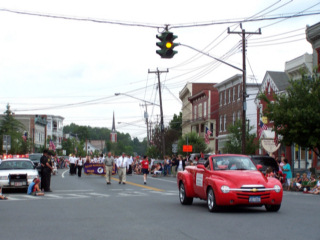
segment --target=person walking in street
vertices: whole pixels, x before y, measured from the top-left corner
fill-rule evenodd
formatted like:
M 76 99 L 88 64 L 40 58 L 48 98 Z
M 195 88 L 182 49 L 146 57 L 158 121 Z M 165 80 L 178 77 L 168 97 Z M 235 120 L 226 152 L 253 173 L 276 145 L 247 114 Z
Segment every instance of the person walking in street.
M 144 183 L 146 186 L 147 182 L 147 176 L 149 172 L 149 162 L 147 156 L 144 156 L 142 161 L 141 163 L 142 167 L 142 171 L 144 179 Z
M 108 155 L 105 157 L 104 162 L 106 169 L 106 184 L 111 184 L 111 181 L 112 171 L 114 167 L 115 163 L 114 157 L 112 156 L 111 152 L 108 152 Z
M 117 160 L 117 165 L 119 180 L 119 184 L 126 184 L 126 175 L 128 162 L 128 158 L 126 156 L 124 152 L 123 151 L 122 156 L 120 156 Z
M 46 192 L 51 192 L 50 187 L 50 181 L 52 169 L 51 160 L 49 156 L 48 151 L 46 148 L 43 152 L 43 156 L 40 158 L 41 170 L 41 189 L 42 189 Z
M 69 171 L 70 175 L 74 175 L 75 173 L 75 167 L 76 159 L 74 154 L 72 154 L 69 158 L 69 165 L 70 169 Z
M 178 162 L 175 155 L 172 156 L 171 165 L 171 169 L 173 177 L 176 177 L 176 170 Z
M 78 169 L 78 177 L 81 177 L 82 170 L 84 163 L 84 158 L 80 156 L 77 160 L 76 164 Z

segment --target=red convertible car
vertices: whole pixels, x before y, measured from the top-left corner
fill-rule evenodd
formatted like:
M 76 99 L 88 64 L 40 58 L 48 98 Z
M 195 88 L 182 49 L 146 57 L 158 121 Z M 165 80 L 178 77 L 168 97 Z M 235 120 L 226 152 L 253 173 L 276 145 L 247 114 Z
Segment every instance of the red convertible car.
M 179 190 L 179 197 L 181 204 L 186 205 L 192 204 L 194 198 L 199 198 L 207 201 L 207 207 L 210 212 L 217 210 L 219 206 L 234 206 L 238 205 L 249 206 L 260 206 L 264 205 L 267 211 L 277 212 L 281 206 L 283 191 L 281 183 L 276 178 L 266 178 L 261 172 L 256 169 L 262 166 L 255 166 L 249 157 L 242 155 L 237 155 L 228 154 L 224 155 L 211 155 L 205 165 L 187 166 L 185 170 L 177 173 L 177 182 Z

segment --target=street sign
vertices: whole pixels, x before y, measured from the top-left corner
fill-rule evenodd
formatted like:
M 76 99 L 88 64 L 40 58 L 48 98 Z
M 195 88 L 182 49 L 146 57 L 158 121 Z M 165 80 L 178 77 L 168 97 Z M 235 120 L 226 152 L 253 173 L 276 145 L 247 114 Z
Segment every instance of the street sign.
M 177 152 L 178 148 L 178 144 L 172 144 L 172 151 L 173 153 L 177 153 L 178 151 Z
M 7 151 L 11 149 L 11 136 L 9 135 L 3 135 L 3 147 L 2 149 L 6 151 L 6 154 L 9 152 Z
M 183 145 L 183 152 L 192 152 L 193 148 L 192 149 L 192 145 Z

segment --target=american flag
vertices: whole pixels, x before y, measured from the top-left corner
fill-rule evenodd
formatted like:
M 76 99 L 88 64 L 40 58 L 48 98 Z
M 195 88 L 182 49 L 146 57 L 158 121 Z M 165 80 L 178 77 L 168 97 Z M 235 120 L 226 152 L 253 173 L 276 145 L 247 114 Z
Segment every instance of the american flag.
M 205 140 L 206 144 L 210 144 L 210 139 L 209 138 L 212 133 L 209 129 L 210 128 L 206 127 L 205 136 Z
M 49 149 L 55 151 L 56 149 L 54 142 L 51 140 L 50 139 L 49 145 Z
M 260 119 L 260 125 L 259 123 L 260 129 L 258 131 L 259 138 L 260 138 L 263 131 L 268 129 L 267 125 L 265 125 Z

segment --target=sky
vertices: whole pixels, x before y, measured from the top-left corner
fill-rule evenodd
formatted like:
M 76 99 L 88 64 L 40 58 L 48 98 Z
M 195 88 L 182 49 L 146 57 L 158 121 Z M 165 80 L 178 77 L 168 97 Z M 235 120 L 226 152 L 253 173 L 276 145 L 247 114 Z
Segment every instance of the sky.
M 73 123 L 86 126 L 111 128 L 113 112 L 116 120 L 116 129 L 142 140 L 146 135 L 146 127 L 144 117 L 145 103 L 153 103 L 157 105 L 147 104 L 149 119 L 153 125 L 160 120 L 159 93 L 157 86 L 157 75 L 148 71 L 169 71 L 160 75 L 165 126 L 182 109 L 179 93 L 187 82 L 206 82 L 219 83 L 241 72 L 184 46 L 179 46 L 174 49 L 179 52 L 171 59 L 162 59 L 156 53 L 158 40 L 156 35 L 161 33 L 166 25 L 178 37 L 175 42 L 191 46 L 242 69 L 241 35 L 228 33 L 228 27 L 233 31 L 241 31 L 239 20 L 260 18 L 260 21 L 242 22 L 242 29 L 248 32 L 257 32 L 261 28 L 261 34 L 247 35 L 247 81 L 261 83 L 266 71 L 284 71 L 285 62 L 307 53 L 312 53 L 312 48 L 305 35 L 306 26 L 319 23 L 320 14 L 286 19 L 265 20 L 270 18 L 300 14 L 320 13 L 320 1 L 312 0 L 227 0 L 223 1 L 203 0 L 194 1 L 184 0 L 167 1 L 131 0 L 108 1 L 102 0 L 58 0 L 54 1 L 34 0 L 0 0 L 0 113 L 5 112 L 8 102 L 15 114 L 41 114 L 64 116 L 64 126 Z M 80 19 L 102 20 L 103 23 L 95 21 L 84 21 Z M 18 14 L 7 10 L 38 15 Z M 50 18 L 39 15 L 57 16 Z

